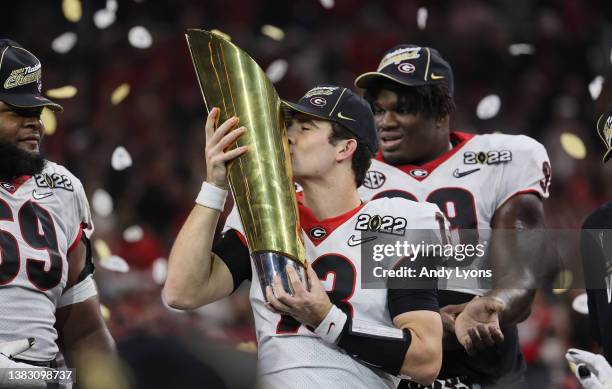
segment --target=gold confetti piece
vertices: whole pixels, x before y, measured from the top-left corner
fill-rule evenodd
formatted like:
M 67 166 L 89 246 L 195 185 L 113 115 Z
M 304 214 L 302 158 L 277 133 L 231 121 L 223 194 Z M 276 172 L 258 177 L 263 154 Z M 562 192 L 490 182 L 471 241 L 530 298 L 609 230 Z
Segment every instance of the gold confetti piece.
M 67 85 L 62 87 L 48 90 L 46 94 L 47 94 L 48 97 L 58 99 L 66 99 L 74 97 L 77 93 L 77 88 L 71 85 Z
M 217 29 L 212 29 L 211 32 L 212 33 L 219 36 L 220 37 L 226 40 L 231 41 L 231 36 Z
M 109 247 L 106 242 L 101 239 L 97 239 L 95 240 L 94 241 L 94 247 L 97 253 L 99 260 L 103 260 L 111 256 L 111 251 Z
M 571 271 L 567 270 L 561 270 L 556 276 L 553 285 L 553 293 L 559 295 L 565 293 L 570 287 L 572 283 L 573 279 L 573 275 Z
M 126 83 L 123 83 L 113 91 L 111 98 L 111 102 L 113 105 L 117 105 L 120 103 L 129 95 L 130 91 L 130 85 Z
M 586 148 L 582 140 L 574 134 L 565 132 L 561 134 L 560 140 L 563 150 L 571 157 L 578 160 L 584 159 L 586 156 Z
M 102 304 L 100 304 L 100 311 L 102 316 L 105 321 L 109 321 L 111 316 L 111 313 L 109 308 Z
M 272 25 L 267 24 L 261 27 L 261 33 L 265 35 L 276 41 L 281 41 L 284 37 L 285 34 L 283 30 L 277 27 Z
M 57 121 L 55 115 L 55 113 L 49 109 L 45 107 L 42 112 L 41 115 L 41 119 L 43 123 L 44 127 L 44 131 L 45 135 L 52 135 L 55 133 L 57 126 Z
M 82 16 L 82 8 L 80 0 L 63 0 L 62 7 L 63 13 L 66 19 L 71 22 L 75 23 L 79 21 Z
M 255 342 L 251 341 L 249 342 L 245 342 L 239 343 L 236 347 L 237 350 L 249 353 L 256 353 L 257 351 L 257 346 Z

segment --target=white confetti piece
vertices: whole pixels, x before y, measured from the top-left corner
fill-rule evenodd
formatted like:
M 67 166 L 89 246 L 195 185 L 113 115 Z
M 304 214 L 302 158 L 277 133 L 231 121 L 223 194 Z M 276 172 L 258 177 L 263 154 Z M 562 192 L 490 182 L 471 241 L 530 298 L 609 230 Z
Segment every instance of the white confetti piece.
M 111 312 L 110 312 L 109 308 L 102 304 L 100 304 L 100 312 L 102 317 L 105 321 L 109 321 L 111 316 Z
M 126 169 L 132 165 L 132 160 L 131 156 L 127 150 L 122 146 L 118 146 L 112 153 L 111 161 L 111 165 L 114 170 L 120 171 Z
M 108 245 L 104 240 L 100 239 L 95 239 L 93 243 L 94 248 L 97 254 L 99 260 L 102 260 L 106 258 L 111 256 L 111 251 Z
M 94 193 L 92 199 L 92 205 L 94 212 L 100 216 L 105 217 L 109 216 L 113 211 L 113 201 L 111 197 L 108 192 L 103 189 L 97 189 Z
M 572 303 L 572 308 L 577 312 L 581 314 L 588 315 L 589 312 L 588 307 L 588 298 L 586 293 L 582 293 L 575 297 Z
M 70 51 L 75 45 L 78 39 L 76 33 L 72 32 L 65 32 L 53 40 L 51 46 L 52 50 L 60 54 L 64 54 Z
M 113 12 L 116 12 L 118 8 L 118 4 L 116 0 L 107 0 L 106 3 L 106 9 Z
M 48 90 L 46 93 L 47 96 L 54 99 L 66 99 L 74 97 L 77 93 L 77 88 L 71 85 L 67 85 L 62 87 Z
M 419 29 L 424 30 L 426 27 L 428 16 L 428 10 L 424 7 L 420 7 L 417 12 L 417 25 Z
M 589 92 L 593 100 L 597 100 L 601 93 L 604 81 L 604 78 L 601 76 L 596 76 L 589 84 L 588 89 L 589 87 Z
M 266 24 L 266 25 L 262 26 L 261 30 L 262 34 L 263 34 L 269 37 L 274 40 L 279 41 L 280 41 L 284 38 L 285 34 L 283 30 L 275 26 Z
M 164 258 L 158 258 L 153 262 L 152 267 L 152 277 L 155 282 L 160 285 L 164 284 L 167 276 L 167 260 Z
M 153 41 L 152 37 L 149 31 L 145 27 L 141 26 L 136 26 L 131 28 L 128 34 L 128 39 L 130 44 L 134 47 L 141 49 L 145 49 L 151 46 Z
M 320 0 L 321 5 L 325 8 L 328 9 L 330 9 L 334 7 L 335 3 L 335 1 L 333 0 Z
M 98 29 L 104 29 L 108 27 L 114 23 L 116 19 L 116 13 L 107 9 L 100 9 L 94 13 L 93 17 L 94 23 Z
M 116 255 L 112 255 L 99 261 L 100 266 L 108 270 L 113 271 L 124 273 L 129 272 L 130 268 L 127 262 L 122 258 Z
M 535 49 L 533 45 L 522 43 L 517 43 L 515 44 L 511 44 L 508 48 L 510 55 L 514 56 L 525 55 L 531 55 L 535 53 Z
M 287 61 L 283 59 L 279 59 L 274 61 L 270 64 L 266 70 L 266 74 L 272 83 L 279 82 L 285 75 L 287 71 L 288 65 Z
M 133 243 L 139 241 L 143 238 L 144 233 L 142 228 L 137 225 L 133 225 L 124 230 L 123 235 L 123 239 L 127 242 Z
M 477 117 L 483 120 L 490 119 L 496 116 L 500 110 L 501 104 L 501 99 L 496 95 L 488 95 L 482 99 L 479 103 L 477 107 L 476 113 Z
M 565 132 L 560 135 L 560 140 L 563 150 L 571 157 L 578 160 L 584 159 L 586 156 L 586 148 L 583 142 L 579 137 L 571 133 Z

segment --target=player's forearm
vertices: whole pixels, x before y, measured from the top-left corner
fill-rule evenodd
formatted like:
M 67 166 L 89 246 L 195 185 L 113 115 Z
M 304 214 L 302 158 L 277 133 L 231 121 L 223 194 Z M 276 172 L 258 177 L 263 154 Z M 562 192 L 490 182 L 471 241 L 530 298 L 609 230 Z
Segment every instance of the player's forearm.
M 416 327 L 411 330 L 412 340 L 401 368 L 401 374 L 407 376 L 411 377 L 411 380 L 423 385 L 431 385 L 439 373 L 442 362 L 442 353 L 441 328 L 433 331 L 429 328 L 423 331 Z
M 178 235 L 170 253 L 168 274 L 163 291 L 165 301 L 171 306 L 180 309 L 189 309 L 198 307 L 206 303 L 207 288 L 210 279 L 213 261 L 211 252 L 215 229 L 218 222 L 220 211 L 198 205 L 196 205 L 185 222 Z
M 498 302 L 498 310 L 500 325 L 509 325 L 521 322 L 527 318 L 531 311 L 531 307 L 535 294 L 535 289 L 493 289 L 484 295 L 483 297 L 491 298 Z

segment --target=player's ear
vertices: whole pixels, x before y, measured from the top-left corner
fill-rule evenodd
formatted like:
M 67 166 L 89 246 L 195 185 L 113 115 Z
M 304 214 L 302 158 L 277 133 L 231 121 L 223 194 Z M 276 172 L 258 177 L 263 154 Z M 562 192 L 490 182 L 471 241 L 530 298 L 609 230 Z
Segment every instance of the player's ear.
M 336 146 L 337 152 L 336 161 L 339 163 L 347 159 L 351 159 L 356 150 L 357 146 L 357 139 L 344 139 L 337 142 Z
M 436 118 L 435 120 L 435 124 L 436 128 L 441 128 L 448 125 L 449 117 L 448 115 L 445 116 Z

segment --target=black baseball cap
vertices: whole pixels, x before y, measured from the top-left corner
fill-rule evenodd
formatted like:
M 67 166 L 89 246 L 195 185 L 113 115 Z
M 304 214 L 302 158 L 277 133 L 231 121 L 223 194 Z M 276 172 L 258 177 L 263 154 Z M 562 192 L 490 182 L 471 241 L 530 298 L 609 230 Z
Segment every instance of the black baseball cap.
M 601 115 L 598 120 L 596 126 L 598 134 L 606 146 L 607 150 L 603 158 L 603 163 L 606 163 L 612 156 L 612 105 L 608 110 Z
M 41 64 L 37 57 L 17 43 L 8 39 L 0 39 L 0 100 L 12 106 L 20 108 L 47 107 L 55 111 L 64 111 L 60 105 L 53 102 L 41 94 L 42 86 L 42 73 Z
M 330 85 L 323 85 L 314 87 L 310 90 L 296 103 L 286 101 L 282 101 L 289 109 L 324 120 L 335 122 L 345 127 L 356 136 L 358 140 L 364 143 L 372 153 L 376 153 L 378 148 L 378 143 L 374 119 L 370 105 L 360 96 L 349 89 L 342 87 Z
M 386 52 L 379 65 L 377 71 L 364 73 L 357 77 L 354 83 L 358 87 L 364 89 L 368 89 L 374 80 L 382 78 L 391 80 L 400 84 L 408 86 L 419 86 L 433 84 L 442 84 L 447 86 L 451 95 L 453 94 L 454 86 L 452 69 L 447 61 L 443 59 L 437 50 L 429 47 L 423 47 L 412 44 L 402 44 L 394 47 Z

